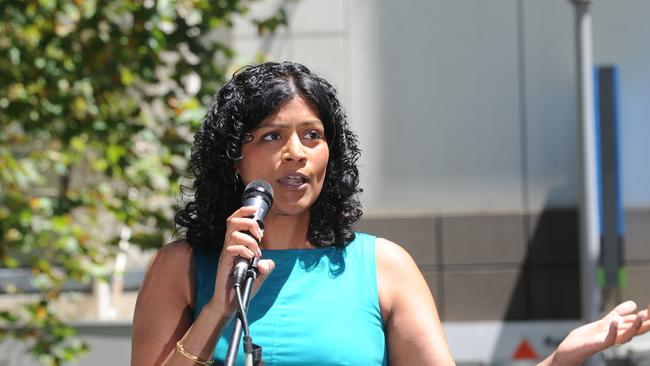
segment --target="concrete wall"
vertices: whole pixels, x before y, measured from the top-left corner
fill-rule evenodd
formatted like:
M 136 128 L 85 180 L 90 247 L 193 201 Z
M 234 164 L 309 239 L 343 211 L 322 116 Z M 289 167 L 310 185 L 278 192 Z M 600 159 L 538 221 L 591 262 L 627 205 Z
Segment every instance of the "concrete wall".
M 545 207 L 575 207 L 577 192 L 576 123 L 576 75 L 573 7 L 569 0 L 534 1 L 530 0 L 442 0 L 397 2 L 364 0 L 344 1 L 304 0 L 290 6 L 290 28 L 275 38 L 259 39 L 252 28 L 243 26 L 232 35 L 237 49 L 242 52 L 241 63 L 253 62 L 255 53 L 262 49 L 271 60 L 289 59 L 304 63 L 333 82 L 338 87 L 363 146 L 362 166 L 365 206 L 368 212 L 410 212 L 414 210 L 439 213 L 516 212 L 538 211 Z M 649 29 L 650 2 L 640 0 L 594 2 L 593 8 L 595 62 L 620 66 L 623 197 L 626 207 L 650 207 L 650 171 L 643 159 L 650 154 L 650 147 L 643 142 L 650 138 L 649 103 L 645 102 L 650 92 L 650 50 L 642 46 Z M 275 3 L 271 1 L 260 6 L 256 11 L 261 14 L 268 13 Z
M 401 243 L 415 259 L 424 275 L 434 296 L 442 321 L 469 321 L 502 320 L 508 321 L 580 319 L 580 299 L 577 212 L 573 209 L 550 209 L 537 214 L 506 214 L 391 216 L 366 216 L 359 225 L 359 229 Z M 641 211 L 629 210 L 626 214 L 625 264 L 628 284 L 620 292 L 621 298 L 634 300 L 639 304 L 650 304 L 650 292 L 647 285 L 650 278 L 650 246 L 647 241 L 650 236 L 650 210 Z

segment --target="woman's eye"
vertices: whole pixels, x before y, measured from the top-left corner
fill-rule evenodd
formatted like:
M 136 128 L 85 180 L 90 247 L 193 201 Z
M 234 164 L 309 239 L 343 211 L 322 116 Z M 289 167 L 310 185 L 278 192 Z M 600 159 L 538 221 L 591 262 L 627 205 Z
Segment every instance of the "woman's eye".
M 274 132 L 270 132 L 272 133 L 268 133 L 262 136 L 261 139 L 265 141 L 270 141 L 279 140 L 281 136 L 279 135 L 281 134 Z
M 308 131 L 305 135 L 305 138 L 312 139 L 320 139 L 322 136 L 320 132 L 315 130 L 310 130 L 312 131 Z

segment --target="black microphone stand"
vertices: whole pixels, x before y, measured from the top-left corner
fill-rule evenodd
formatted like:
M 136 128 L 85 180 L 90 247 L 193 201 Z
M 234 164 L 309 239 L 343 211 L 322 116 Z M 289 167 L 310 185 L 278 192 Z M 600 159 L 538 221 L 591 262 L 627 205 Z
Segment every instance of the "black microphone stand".
M 240 261 L 237 262 L 233 271 L 233 286 L 238 307 L 237 317 L 235 321 L 225 361 L 225 365 L 230 366 L 234 366 L 237 356 L 243 326 L 244 336 L 245 366 L 264 366 L 261 347 L 252 343 L 246 314 L 250 300 L 253 284 L 259 274 L 257 270 L 257 265 L 260 258 L 254 257 L 249 262 L 247 267 L 243 266 L 247 263 Z M 242 206 L 252 206 L 257 208 L 256 213 L 248 218 L 256 219 L 260 229 L 264 229 L 263 221 L 273 202 L 273 191 L 271 186 L 268 182 L 258 179 L 249 183 L 244 190 L 242 201 Z M 242 283 L 244 288 L 243 295 L 241 291 Z M 252 237 L 253 237 L 249 232 L 245 232 Z M 244 260 L 240 256 L 239 260 Z
M 236 287 L 238 307 L 237 316 L 234 325 L 229 344 L 225 361 L 225 366 L 234 366 L 236 361 L 243 325 L 245 329 L 244 341 L 245 363 L 246 366 L 264 366 L 265 364 L 262 358 L 262 347 L 252 343 L 252 339 L 248 331 L 248 323 L 246 314 L 250 300 L 253 285 L 258 276 L 257 265 L 259 258 L 256 257 L 251 260 L 251 263 L 246 273 L 246 278 L 244 284 L 244 290 L 239 299 L 240 289 Z

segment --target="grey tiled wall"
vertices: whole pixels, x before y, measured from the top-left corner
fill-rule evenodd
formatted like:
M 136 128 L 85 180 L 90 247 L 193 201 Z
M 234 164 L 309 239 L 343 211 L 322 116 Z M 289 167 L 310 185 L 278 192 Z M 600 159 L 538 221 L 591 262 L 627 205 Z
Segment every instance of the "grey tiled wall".
M 364 217 L 357 229 L 395 241 L 405 247 L 417 262 L 435 298 L 442 319 L 447 321 L 492 320 L 569 319 L 580 318 L 579 254 L 578 219 L 576 209 L 550 209 L 537 214 L 521 214 L 397 217 Z M 620 291 L 621 298 L 634 300 L 640 304 L 650 304 L 650 209 L 626 210 L 624 248 L 628 285 Z
M 624 255 L 625 261 L 632 263 L 639 261 L 650 261 L 650 210 L 628 210 L 625 216 L 625 226 L 626 230 L 625 245 L 625 251 Z

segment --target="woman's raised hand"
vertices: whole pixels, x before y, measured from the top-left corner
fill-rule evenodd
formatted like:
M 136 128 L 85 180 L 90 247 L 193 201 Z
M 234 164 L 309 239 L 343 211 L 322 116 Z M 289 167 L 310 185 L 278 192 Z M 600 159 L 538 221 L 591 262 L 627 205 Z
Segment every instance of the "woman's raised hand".
M 241 207 L 227 219 L 227 227 L 222 251 L 219 260 L 215 282 L 215 289 L 212 300 L 208 305 L 221 310 L 223 318 L 229 318 L 234 312 L 237 307 L 232 283 L 232 274 L 236 258 L 240 257 L 248 259 L 255 257 L 261 257 L 261 251 L 258 243 L 261 241 L 263 233 L 256 220 L 249 218 L 257 209 L 253 207 Z M 263 281 L 274 268 L 275 264 L 272 260 L 261 259 L 256 266 L 260 275 L 255 282 L 253 290 L 253 295 L 261 285 Z
M 626 343 L 634 337 L 650 330 L 650 322 L 648 315 L 650 307 L 636 313 L 637 305 L 632 301 L 626 301 L 617 306 L 600 320 L 584 325 L 571 331 L 558 347 L 556 351 L 544 361 L 541 365 L 579 365 L 591 356 L 614 345 Z

